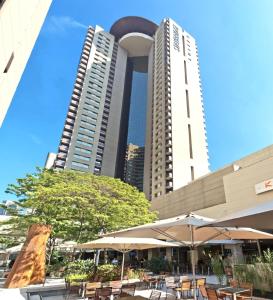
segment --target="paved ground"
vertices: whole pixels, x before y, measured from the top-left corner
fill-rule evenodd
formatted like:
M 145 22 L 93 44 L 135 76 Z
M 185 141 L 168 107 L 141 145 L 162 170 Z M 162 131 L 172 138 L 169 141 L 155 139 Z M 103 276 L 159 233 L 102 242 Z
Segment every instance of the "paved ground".
M 27 299 L 26 290 L 41 288 L 43 285 L 36 285 L 34 286 L 30 286 L 26 289 L 27 288 L 21 289 L 0 289 L 0 300 L 23 300 Z M 59 290 L 60 294 L 64 292 L 65 285 L 63 279 L 47 279 L 43 289 L 47 289 L 56 294 L 53 296 L 49 296 L 43 297 L 43 300 L 64 300 L 66 299 L 65 295 L 58 295 L 53 291 Z M 135 294 L 143 297 L 149 299 L 152 289 L 140 289 L 138 288 L 135 293 Z M 214 276 L 207 276 L 207 283 L 217 283 L 217 278 Z M 161 295 L 161 300 L 166 299 L 166 289 L 163 287 Z M 75 296 L 70 296 L 68 300 L 77 300 L 84 299 Z M 30 300 L 40 300 L 39 296 L 31 296 Z M 270 299 L 257 298 L 253 297 L 253 300 L 268 300 Z M 202 300 L 201 296 L 198 300 Z M 182 300 L 187 300 L 186 298 Z

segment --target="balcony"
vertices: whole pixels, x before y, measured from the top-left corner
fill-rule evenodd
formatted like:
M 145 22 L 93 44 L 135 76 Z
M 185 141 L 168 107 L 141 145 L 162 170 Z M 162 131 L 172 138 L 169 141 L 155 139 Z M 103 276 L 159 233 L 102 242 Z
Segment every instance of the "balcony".
M 66 160 L 66 156 L 67 158 L 66 154 L 62 153 L 59 153 L 57 156 L 58 161 L 59 159 L 62 160 Z
M 65 145 L 69 145 L 70 143 L 70 139 L 64 138 L 62 138 L 61 141 L 61 143 Z
M 63 131 L 63 132 L 62 136 L 66 138 L 71 138 L 72 133 L 71 135 L 71 133 L 67 131 Z
M 64 127 L 65 129 L 71 132 L 72 132 L 73 128 L 73 126 L 66 124 Z
M 57 168 L 58 167 L 64 167 L 65 163 L 64 161 L 56 160 L 55 164 Z
M 69 110 L 73 112 L 77 112 L 77 108 L 73 107 L 74 106 L 69 106 Z
M 60 147 L 59 145 L 59 151 L 66 152 L 68 151 L 68 147 L 66 146 L 61 145 Z
M 172 156 L 168 155 L 166 158 L 166 162 L 169 162 L 167 163 L 172 162 Z
M 74 119 L 76 118 L 76 114 L 71 112 L 68 112 L 67 116 Z

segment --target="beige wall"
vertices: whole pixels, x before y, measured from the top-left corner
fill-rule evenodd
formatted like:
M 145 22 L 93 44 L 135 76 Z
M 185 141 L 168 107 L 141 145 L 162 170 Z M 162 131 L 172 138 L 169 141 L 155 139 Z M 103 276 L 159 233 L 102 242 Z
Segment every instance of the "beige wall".
M 268 147 L 239 160 L 228 166 L 201 178 L 182 188 L 170 194 L 152 201 L 152 209 L 159 211 L 159 216 L 161 219 L 193 211 L 201 215 L 214 218 L 218 218 L 230 213 L 256 205 L 264 202 L 273 200 L 273 191 L 269 191 L 258 195 L 255 192 L 255 184 L 259 183 L 268 179 L 273 178 L 273 146 Z
M 6 0 L 0 10 L 0 46 L 1 50 L 0 59 L 0 126 L 1 126 L 23 72 L 45 18 L 52 0 Z M 13 53 L 14 57 L 7 73 L 3 73 Z

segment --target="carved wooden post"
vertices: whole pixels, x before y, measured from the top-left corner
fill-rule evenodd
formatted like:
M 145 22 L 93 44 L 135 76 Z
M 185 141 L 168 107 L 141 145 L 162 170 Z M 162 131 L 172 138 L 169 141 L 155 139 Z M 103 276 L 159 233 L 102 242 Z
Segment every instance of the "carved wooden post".
M 19 255 L 18 255 L 5 283 L 4 287 L 9 288 L 18 288 L 26 286 L 32 284 L 43 283 L 45 278 L 45 271 L 46 249 L 46 244 L 49 236 L 51 232 L 51 226 L 35 224 L 30 226 L 26 240 Z

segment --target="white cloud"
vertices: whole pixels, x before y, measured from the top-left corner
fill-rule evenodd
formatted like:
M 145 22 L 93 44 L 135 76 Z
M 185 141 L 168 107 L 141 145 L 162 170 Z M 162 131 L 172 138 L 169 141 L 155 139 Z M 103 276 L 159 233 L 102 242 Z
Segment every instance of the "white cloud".
M 67 30 L 72 29 L 85 29 L 89 28 L 85 25 L 68 16 L 51 16 L 48 21 L 45 25 L 45 30 L 46 32 L 55 33 L 65 33 Z

